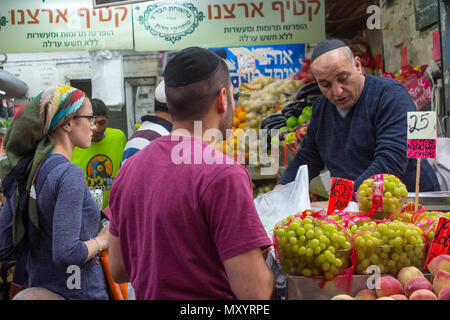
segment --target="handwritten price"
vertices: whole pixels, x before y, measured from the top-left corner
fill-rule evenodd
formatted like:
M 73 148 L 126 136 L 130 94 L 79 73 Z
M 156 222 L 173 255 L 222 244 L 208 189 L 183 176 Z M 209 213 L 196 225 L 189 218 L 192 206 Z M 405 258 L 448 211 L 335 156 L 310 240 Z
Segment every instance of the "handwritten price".
M 346 208 L 346 207 L 351 200 L 354 188 L 354 181 L 338 178 L 333 177 L 330 190 L 330 196 L 327 214 L 332 214 L 336 210 L 341 211 Z

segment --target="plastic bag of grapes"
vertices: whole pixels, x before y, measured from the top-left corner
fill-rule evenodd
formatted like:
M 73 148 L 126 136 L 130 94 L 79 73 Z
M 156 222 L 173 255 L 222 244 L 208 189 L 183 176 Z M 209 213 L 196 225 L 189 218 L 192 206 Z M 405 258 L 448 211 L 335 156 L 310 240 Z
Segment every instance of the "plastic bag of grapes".
M 383 220 L 384 219 L 388 220 L 391 215 L 397 212 L 400 212 L 401 208 L 405 201 L 408 194 L 407 188 L 400 179 L 393 175 L 389 174 L 377 174 L 363 181 L 363 182 L 359 187 L 355 196 L 358 202 L 360 211 L 364 212 L 373 219 Z
M 400 269 L 407 266 L 414 266 L 420 269 L 424 266 L 426 256 L 425 253 L 425 240 L 422 230 L 414 224 L 395 221 L 386 221 L 388 222 L 376 223 L 369 228 L 364 230 L 359 230 L 353 233 L 352 238 L 356 253 L 357 260 L 355 270 L 355 274 L 365 274 L 370 266 L 378 266 L 381 274 L 388 274 L 397 275 Z
M 427 250 L 434 237 L 438 223 L 440 217 L 450 218 L 450 212 L 445 213 L 438 211 L 427 211 L 424 209 L 418 211 L 412 216 L 411 221 L 413 223 L 417 226 L 421 228 L 424 234 L 425 240 L 426 238 Z
M 350 274 L 350 279 L 353 272 L 353 267 L 356 261 L 356 257 L 351 242 L 351 238 L 344 228 L 333 220 L 327 218 L 316 212 L 313 213 L 305 211 L 296 215 L 289 216 L 275 225 L 273 236 L 273 241 L 275 252 L 275 256 L 283 271 L 288 274 L 310 277 L 316 277 L 321 280 L 328 281 L 334 279 L 338 275 L 346 275 Z

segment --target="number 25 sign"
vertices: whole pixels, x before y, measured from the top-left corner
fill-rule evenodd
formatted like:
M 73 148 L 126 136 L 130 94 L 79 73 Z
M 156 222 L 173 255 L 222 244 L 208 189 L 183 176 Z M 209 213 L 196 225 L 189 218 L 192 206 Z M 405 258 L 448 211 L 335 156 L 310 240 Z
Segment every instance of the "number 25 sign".
M 428 111 L 426 112 L 407 112 L 407 119 L 408 126 L 407 137 L 407 148 L 408 158 L 436 158 L 436 111 Z

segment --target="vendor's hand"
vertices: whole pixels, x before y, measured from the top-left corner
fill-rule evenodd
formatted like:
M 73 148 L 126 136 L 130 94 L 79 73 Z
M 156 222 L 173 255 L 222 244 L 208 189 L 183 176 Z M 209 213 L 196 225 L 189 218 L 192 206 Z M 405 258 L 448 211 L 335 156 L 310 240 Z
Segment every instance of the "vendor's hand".
M 275 186 L 273 190 L 275 190 L 283 186 L 282 184 L 279 184 Z
M 99 242 L 101 246 L 102 251 L 103 250 L 107 248 L 108 248 L 109 229 L 109 223 L 108 225 L 101 229 L 97 235 L 96 237 Z

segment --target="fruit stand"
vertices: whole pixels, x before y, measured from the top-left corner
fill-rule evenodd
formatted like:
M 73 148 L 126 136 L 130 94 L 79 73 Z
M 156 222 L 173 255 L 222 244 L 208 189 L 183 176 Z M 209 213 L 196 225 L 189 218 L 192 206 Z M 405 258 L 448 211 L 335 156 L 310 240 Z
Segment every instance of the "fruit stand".
M 287 217 L 275 225 L 272 233 L 273 245 L 266 262 L 275 275 L 275 293 L 278 298 L 289 300 L 424 300 L 450 300 L 450 256 L 448 250 L 434 255 L 436 243 L 446 241 L 436 240 L 442 238 L 442 224 L 450 221 L 449 193 L 441 192 L 439 198 L 442 211 L 432 210 L 419 205 L 419 210 L 414 210 L 414 203 L 404 204 L 410 195 L 402 183 L 396 177 L 389 175 L 379 175 L 365 180 L 357 192 L 359 212 L 333 212 L 328 215 L 325 209 L 313 208 Z M 383 179 L 381 203 L 377 206 L 372 187 L 377 183 L 377 179 Z M 439 202 L 435 196 L 435 205 Z

